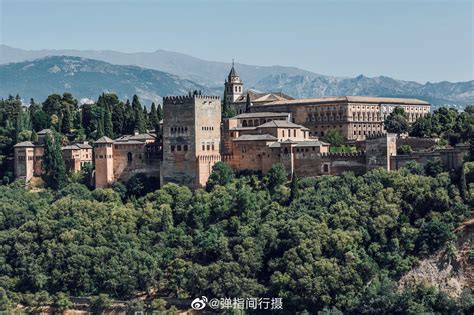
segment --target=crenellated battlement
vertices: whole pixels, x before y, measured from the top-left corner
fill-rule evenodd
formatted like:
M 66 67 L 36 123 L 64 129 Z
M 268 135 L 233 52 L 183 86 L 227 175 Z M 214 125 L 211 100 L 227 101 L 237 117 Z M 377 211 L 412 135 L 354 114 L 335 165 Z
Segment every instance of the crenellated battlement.
M 208 95 L 192 94 L 188 94 L 190 95 L 169 96 L 163 97 L 163 102 L 164 104 L 169 103 L 173 104 L 180 103 L 191 102 L 195 100 L 195 99 L 210 100 L 220 100 L 220 96 Z
M 209 155 L 198 155 L 196 158 L 197 161 L 202 162 L 214 162 L 221 161 L 221 155 L 217 154 L 211 154 Z
M 387 133 L 380 132 L 380 133 L 371 134 L 366 136 L 366 140 L 371 140 L 383 138 L 387 136 Z
M 365 156 L 365 151 L 358 151 L 356 152 L 334 152 L 320 153 L 320 156 L 324 158 L 358 158 L 364 156 Z
M 229 162 L 233 160 L 234 160 L 234 155 L 230 154 L 225 154 L 227 155 L 221 155 L 221 160 L 224 162 Z

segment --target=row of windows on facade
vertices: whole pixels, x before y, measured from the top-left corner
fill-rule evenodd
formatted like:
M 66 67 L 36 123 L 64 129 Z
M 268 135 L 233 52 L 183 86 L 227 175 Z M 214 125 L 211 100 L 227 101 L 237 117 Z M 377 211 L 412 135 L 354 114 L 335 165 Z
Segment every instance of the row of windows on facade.
M 96 155 L 96 159 L 101 159 L 110 158 L 108 159 L 112 158 L 112 155 Z M 133 160 L 133 154 L 130 152 L 128 152 L 127 155 L 127 160 L 128 162 L 132 162 Z M 142 154 L 138 154 L 138 159 L 142 160 L 143 159 L 143 155 Z M 151 158 L 151 156 L 150 154 L 146 154 L 147 159 L 148 158 Z
M 171 145 L 171 152 L 180 151 L 188 151 L 188 145 Z
M 241 122 L 242 127 L 256 127 L 269 121 L 280 120 L 287 120 L 285 119 L 280 119 L 274 118 L 276 119 L 272 119 L 268 118 L 270 119 L 265 119 L 261 121 L 259 119 L 249 120 L 242 120 L 242 124 Z
M 188 127 L 170 127 L 171 134 L 172 133 L 181 133 L 186 132 L 188 131 Z
M 395 106 L 389 106 L 385 105 L 381 107 L 379 106 L 381 105 L 364 105 L 360 106 L 360 105 L 356 106 L 354 105 L 352 106 L 348 106 L 349 110 L 363 110 L 378 111 L 382 108 L 385 111 L 389 111 L 393 110 Z M 323 111 L 323 110 L 327 111 L 342 110 L 342 106 L 340 105 L 335 105 L 331 106 L 312 106 L 307 108 L 308 111 Z M 424 106 L 400 106 L 406 111 L 428 111 L 428 107 Z
M 234 88 L 234 92 L 242 92 L 242 86 L 235 86 Z M 229 84 L 227 87 L 227 91 L 230 92 L 232 92 L 232 88 Z
M 202 129 L 202 131 L 213 131 L 214 129 L 214 127 L 212 126 L 203 126 Z

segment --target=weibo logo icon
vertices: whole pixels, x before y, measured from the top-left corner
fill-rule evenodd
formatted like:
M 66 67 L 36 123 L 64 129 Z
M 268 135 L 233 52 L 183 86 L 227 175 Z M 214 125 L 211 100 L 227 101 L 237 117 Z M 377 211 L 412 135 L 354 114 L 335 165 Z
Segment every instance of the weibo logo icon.
M 207 297 L 203 296 L 200 298 L 195 298 L 191 303 L 191 305 L 192 309 L 197 310 L 201 310 L 205 308 L 206 306 L 206 302 L 208 301 Z

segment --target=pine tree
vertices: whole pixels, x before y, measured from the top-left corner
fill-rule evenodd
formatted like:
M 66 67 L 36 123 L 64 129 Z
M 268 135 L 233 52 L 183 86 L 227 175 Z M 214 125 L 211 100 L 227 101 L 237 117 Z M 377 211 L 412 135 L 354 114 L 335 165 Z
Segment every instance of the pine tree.
M 40 106 L 37 104 L 35 102 L 33 98 L 32 99 L 31 97 L 30 102 L 28 109 L 31 114 L 33 114 L 40 109 Z
M 44 149 L 44 154 L 43 158 L 42 167 L 44 175 L 44 179 L 47 186 L 55 190 L 61 187 L 65 184 L 66 178 L 66 170 L 64 162 L 62 155 L 61 146 L 61 135 L 55 132 L 55 133 L 46 135 Z

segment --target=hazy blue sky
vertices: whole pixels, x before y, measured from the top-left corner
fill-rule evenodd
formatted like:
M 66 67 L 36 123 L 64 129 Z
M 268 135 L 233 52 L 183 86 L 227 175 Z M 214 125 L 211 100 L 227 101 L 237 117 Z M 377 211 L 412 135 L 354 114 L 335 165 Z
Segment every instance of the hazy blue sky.
M 185 53 L 208 60 L 229 61 L 234 58 L 241 63 L 264 65 L 282 65 L 295 66 L 323 74 L 339 76 L 355 76 L 361 74 L 369 76 L 385 75 L 400 79 L 435 82 L 443 80 L 456 81 L 473 80 L 473 1 L 467 1 L 304 1 L 227 1 L 223 0 L 167 1 L 67 1 L 21 1 L 0 0 L 0 42 L 10 46 L 28 49 L 57 48 L 92 49 L 107 49 L 130 52 L 163 49 Z

